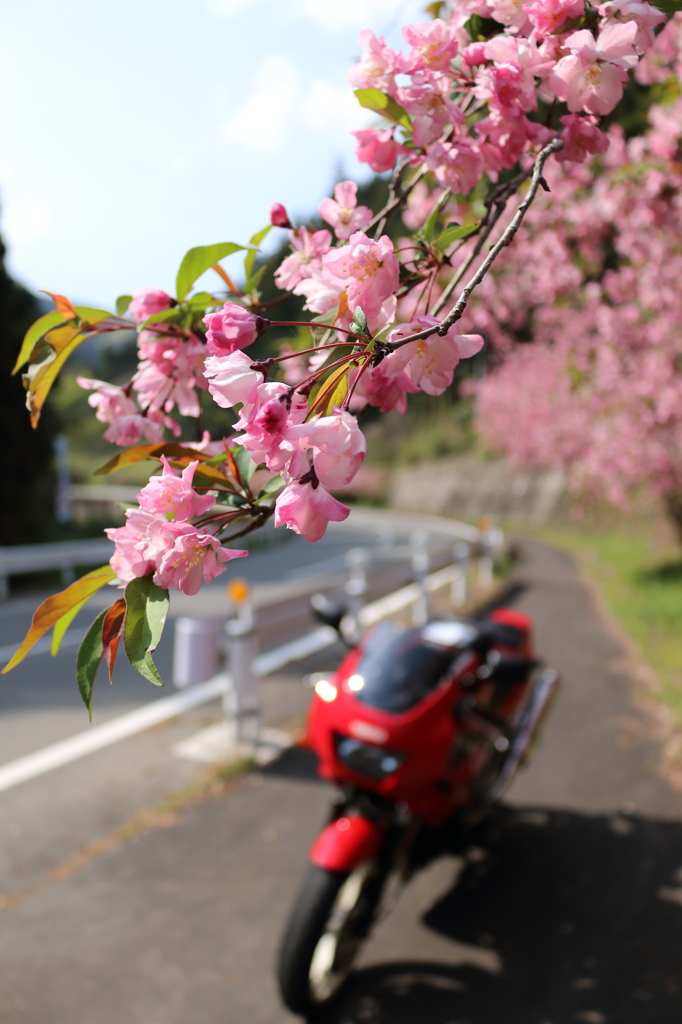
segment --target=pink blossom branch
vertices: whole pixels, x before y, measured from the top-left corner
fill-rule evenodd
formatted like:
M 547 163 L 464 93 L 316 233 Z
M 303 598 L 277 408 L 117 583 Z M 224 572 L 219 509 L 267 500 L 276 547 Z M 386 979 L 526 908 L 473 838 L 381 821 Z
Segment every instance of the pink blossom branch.
M 497 257 L 504 248 L 510 245 L 523 220 L 525 214 L 532 203 L 541 184 L 546 188 L 543 176 L 544 165 L 549 156 L 564 148 L 564 142 L 560 138 L 556 138 L 541 150 L 536 159 L 527 196 L 519 206 L 514 217 L 498 241 L 490 250 L 488 255 L 472 278 L 463 290 L 457 302 L 445 318 L 438 324 L 394 342 L 384 344 L 384 350 L 393 351 L 416 340 L 427 338 L 437 332 L 442 337 L 462 317 L 470 296 L 484 278 Z

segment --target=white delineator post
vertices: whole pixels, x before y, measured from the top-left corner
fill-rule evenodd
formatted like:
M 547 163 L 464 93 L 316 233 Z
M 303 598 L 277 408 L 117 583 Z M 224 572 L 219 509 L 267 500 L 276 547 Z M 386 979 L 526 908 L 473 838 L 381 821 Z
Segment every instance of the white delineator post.
M 426 582 L 430 567 L 430 559 L 428 551 L 428 532 L 421 530 L 414 530 L 410 536 L 411 558 L 411 565 L 415 582 L 419 589 L 419 595 L 413 604 L 413 625 L 418 628 L 426 624 L 429 617 L 429 600 Z
M 202 683 L 216 676 L 219 670 L 221 647 L 221 623 L 217 620 L 203 620 L 181 617 L 175 621 L 173 663 L 173 682 L 176 688 L 183 689 L 193 685 Z
M 362 548 L 353 548 L 346 553 L 345 560 L 349 575 L 343 588 L 348 598 L 348 618 L 352 624 L 352 635 L 348 638 L 356 641 L 359 637 L 361 629 L 360 624 L 360 613 L 365 603 L 368 590 L 367 573 L 367 568 L 369 557 L 367 550 Z
M 258 742 L 260 729 L 259 717 L 260 713 L 256 675 L 254 671 L 254 663 L 257 653 L 257 645 L 249 587 L 245 580 L 233 579 L 227 586 L 227 593 L 237 611 L 236 617 L 225 624 L 232 687 L 223 696 L 224 720 L 230 734 L 230 741 L 236 745 L 255 749 Z
M 493 580 L 494 565 L 503 545 L 503 533 L 495 524 L 494 519 L 490 516 L 483 516 L 479 525 L 481 533 L 478 561 L 478 583 L 484 587 L 491 587 Z
M 453 552 L 453 557 L 456 568 L 456 573 L 452 581 L 451 588 L 451 602 L 456 607 L 460 607 L 465 603 L 467 595 L 467 578 L 470 553 L 470 549 L 469 544 L 465 541 L 459 541 L 454 545 Z

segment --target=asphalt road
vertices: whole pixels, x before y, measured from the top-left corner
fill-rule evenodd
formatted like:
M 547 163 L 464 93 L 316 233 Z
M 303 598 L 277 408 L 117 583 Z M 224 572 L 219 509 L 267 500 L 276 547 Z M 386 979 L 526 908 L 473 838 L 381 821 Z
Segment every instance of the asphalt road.
M 415 879 L 368 944 L 358 970 L 324 1020 L 325 1024 L 601 1024 L 677 1023 L 682 1017 L 682 798 L 658 773 L 661 752 L 646 714 L 633 705 L 625 652 L 602 619 L 568 556 L 529 543 L 519 607 L 536 619 L 538 651 L 564 675 L 565 687 L 530 767 L 514 783 L 504 810 L 482 830 L 465 861 L 445 858 Z M 296 750 L 277 765 L 234 781 L 223 794 L 190 806 L 182 815 L 153 818 L 145 829 L 82 850 L 164 786 L 187 782 L 193 769 L 169 757 L 172 741 L 197 727 L 197 713 L 0 795 L 0 827 L 5 834 L 2 877 L 7 909 L 0 916 L 0 1021 L 5 1024 L 277 1024 L 293 1019 L 278 1004 L 272 969 L 278 934 L 330 795 L 316 778 L 310 756 Z M 332 650 L 264 684 L 272 721 L 302 714 L 306 696 L 298 681 L 302 671 L 329 666 Z

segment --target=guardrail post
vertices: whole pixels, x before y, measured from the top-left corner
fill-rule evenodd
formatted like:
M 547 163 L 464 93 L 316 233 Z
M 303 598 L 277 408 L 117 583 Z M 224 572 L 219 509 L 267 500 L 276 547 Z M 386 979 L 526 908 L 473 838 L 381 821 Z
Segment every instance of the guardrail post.
M 454 563 L 456 567 L 456 574 L 452 580 L 451 589 L 451 603 L 456 607 L 462 606 L 465 603 L 467 595 L 467 578 L 470 553 L 470 548 L 466 541 L 459 541 L 454 545 L 453 552 Z
M 348 598 L 348 617 L 352 623 L 353 640 L 357 640 L 360 633 L 360 614 L 368 591 L 367 570 L 369 555 L 366 549 L 360 548 L 353 548 L 346 553 L 345 560 L 349 575 L 343 588 Z
M 260 711 L 256 676 L 254 672 L 254 663 L 257 652 L 257 645 L 249 585 L 242 579 L 233 579 L 227 586 L 227 592 L 237 611 L 236 618 L 227 621 L 225 628 L 229 658 L 229 668 L 232 685 L 223 698 L 223 712 L 232 743 L 256 750 L 260 731 Z
M 413 604 L 413 625 L 418 628 L 426 624 L 429 617 L 429 601 L 426 580 L 430 566 L 430 559 L 428 549 L 428 532 L 421 530 L 415 530 L 410 534 L 411 564 L 415 582 L 419 589 L 419 595 Z
M 176 620 L 174 634 L 173 670 L 172 676 L 175 687 L 181 689 L 207 681 L 215 676 L 219 671 L 221 622 L 214 620 L 201 620 L 182 617 Z

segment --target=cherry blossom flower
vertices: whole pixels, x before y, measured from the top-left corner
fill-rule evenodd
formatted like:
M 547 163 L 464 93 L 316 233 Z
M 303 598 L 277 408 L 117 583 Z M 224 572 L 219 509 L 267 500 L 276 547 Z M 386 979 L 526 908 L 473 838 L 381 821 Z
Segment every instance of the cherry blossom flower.
M 524 9 L 539 36 L 548 36 L 558 32 L 567 23 L 582 16 L 584 12 L 584 0 L 533 0 L 524 5 Z
M 358 130 L 351 133 L 357 139 L 356 154 L 358 160 L 369 165 L 371 169 L 379 174 L 392 169 L 400 157 L 409 153 L 405 147 L 394 140 L 394 128 L 389 128 L 384 130 L 370 129 Z
M 137 323 L 146 321 L 150 316 L 170 308 L 173 301 L 168 294 L 161 290 L 150 287 L 143 287 L 134 291 L 128 312 Z
M 200 410 L 196 387 L 206 387 L 207 383 L 203 374 L 205 347 L 194 335 L 189 338 L 171 333 L 143 331 L 139 334 L 138 347 L 141 360 L 133 379 L 133 389 L 138 392 L 142 408 L 156 407 L 169 414 L 176 404 L 181 415 L 197 417 Z
M 227 569 L 225 563 L 234 558 L 245 557 L 249 551 L 232 549 L 222 547 L 219 540 L 207 531 L 198 529 L 187 522 L 169 522 L 155 529 L 154 543 L 156 567 L 153 580 L 159 587 L 172 588 L 191 596 L 199 592 L 203 583 L 209 583 Z
M 337 237 L 342 240 L 347 240 L 357 230 L 361 230 L 368 226 L 372 218 L 372 211 L 366 206 L 357 206 L 357 184 L 351 181 L 344 181 L 336 185 L 334 192 L 334 199 L 325 198 L 320 202 L 318 209 L 320 216 L 332 226 Z
M 311 542 L 318 541 L 325 533 L 328 523 L 344 521 L 350 515 L 350 508 L 344 505 L 336 499 L 322 486 L 315 482 L 303 482 L 299 480 L 286 486 L 277 499 L 275 505 L 274 524 L 276 528 L 284 525 Z
M 263 373 L 252 368 L 253 359 L 242 351 L 238 350 L 227 356 L 208 356 L 205 361 L 205 374 L 208 380 L 208 389 L 216 404 L 223 408 L 230 408 L 241 402 L 251 404 L 255 402 L 259 385 L 264 381 Z
M 609 142 L 608 138 L 598 127 L 597 118 L 589 116 L 581 117 L 576 114 L 569 114 L 561 118 L 561 122 L 566 126 L 561 135 L 565 144 L 564 149 L 557 154 L 557 158 L 561 161 L 583 162 L 587 156 L 597 153 L 604 152 L 608 149 Z
M 156 422 L 141 413 L 134 401 L 123 389 L 105 382 L 82 377 L 78 377 L 77 382 L 82 388 L 95 391 L 88 399 L 88 403 L 96 410 L 96 417 L 99 422 L 111 424 L 102 437 L 106 440 L 124 447 L 138 442 L 143 436 L 148 443 L 160 443 L 163 439 L 163 425 Z
M 398 89 L 398 99 L 410 116 L 412 123 L 412 135 L 415 146 L 423 147 L 437 139 L 447 124 L 462 125 L 466 119 L 459 106 L 450 100 L 451 83 L 447 77 L 443 76 L 437 80 Z
M 455 192 L 468 194 L 480 178 L 483 166 L 480 152 L 469 143 L 463 140 L 452 142 L 435 141 L 427 149 L 426 165 L 433 173 L 438 182 L 444 187 L 449 187 Z
M 313 465 L 317 478 L 325 487 L 334 488 L 346 485 L 353 479 L 366 454 L 366 441 L 358 426 L 356 418 L 348 412 L 337 410 L 332 415 L 320 417 L 291 429 L 288 436 L 305 438 L 302 447 L 313 450 Z
M 549 86 L 559 98 L 565 100 L 571 112 L 584 111 L 588 113 L 604 115 L 610 113 L 622 95 L 624 82 L 627 78 L 627 69 L 636 66 L 637 58 L 633 46 L 639 26 L 633 21 L 622 23 L 613 22 L 602 29 L 597 39 L 587 30 L 580 30 L 567 37 L 563 45 L 572 53 L 559 61 L 549 79 Z
M 346 306 L 351 310 L 360 305 L 373 325 L 373 329 L 388 322 L 395 312 L 395 296 L 399 283 L 399 265 L 391 239 L 385 235 L 375 242 L 359 230 L 351 236 L 346 246 L 333 249 L 322 258 L 322 279 L 346 294 Z
M 161 477 L 152 477 L 149 482 L 137 495 L 139 506 L 150 512 L 161 513 L 175 521 L 185 521 L 205 513 L 215 504 L 215 497 L 209 494 L 202 497 L 191 485 L 199 461 L 191 462 L 178 476 L 163 454 L 161 458 L 163 469 Z
M 330 250 L 332 239 L 331 233 L 325 229 L 311 233 L 303 227 L 291 231 L 289 236 L 294 253 L 284 259 L 275 273 L 275 281 L 282 290 L 292 290 L 303 280 L 310 277 L 314 270 L 319 264 L 320 257 Z
M 606 26 L 612 23 L 634 21 L 639 28 L 633 44 L 638 53 L 643 53 L 653 46 L 656 38 L 653 29 L 667 19 L 664 13 L 648 3 L 637 0 L 612 0 L 598 7 L 599 13 L 607 19 Z
M 367 403 L 377 408 L 383 413 L 387 413 L 395 409 L 403 415 L 407 412 L 407 394 L 419 392 L 420 388 L 411 381 L 407 374 L 401 371 L 391 376 L 390 369 L 393 356 L 389 355 L 380 364 L 365 371 L 360 378 L 351 400 L 351 408 L 363 408 Z M 352 382 L 359 373 L 356 369 L 351 378 Z
M 110 564 L 120 580 L 126 583 L 137 577 L 145 576 L 154 570 L 154 559 L 149 555 L 148 531 L 151 526 L 160 524 L 165 518 L 151 512 L 135 508 L 126 510 L 126 523 L 123 527 L 105 529 L 106 536 L 115 543 L 115 550 L 110 560 Z
M 365 29 L 359 33 L 359 41 L 363 51 L 359 62 L 352 66 L 348 73 L 348 80 L 354 88 L 374 88 L 386 91 L 390 91 L 394 83 L 394 73 L 396 69 L 396 55 L 394 51 L 386 46 L 384 38 L 375 36 L 371 30 Z
M 452 61 L 457 55 L 458 47 L 456 30 L 439 17 L 431 21 L 413 24 L 402 27 L 402 35 L 411 48 L 410 52 L 400 60 L 400 70 L 405 73 L 412 74 L 419 71 L 448 71 Z
M 387 365 L 385 372 L 389 375 L 396 375 L 404 370 L 413 383 L 428 394 L 440 396 L 453 381 L 454 370 L 461 358 L 470 358 L 483 347 L 484 339 L 479 335 L 458 335 L 454 326 L 444 337 L 435 334 L 402 347 L 393 352 L 386 361 Z M 403 324 L 393 329 L 388 336 L 389 342 L 396 341 L 423 330 L 438 323 L 437 318 L 430 316 L 417 316 L 408 324 Z
M 219 311 L 207 314 L 202 320 L 208 329 L 206 335 L 206 344 L 209 352 L 214 355 L 226 356 L 252 343 L 267 326 L 267 322 L 262 318 L 256 316 L 244 307 L 227 300 Z

